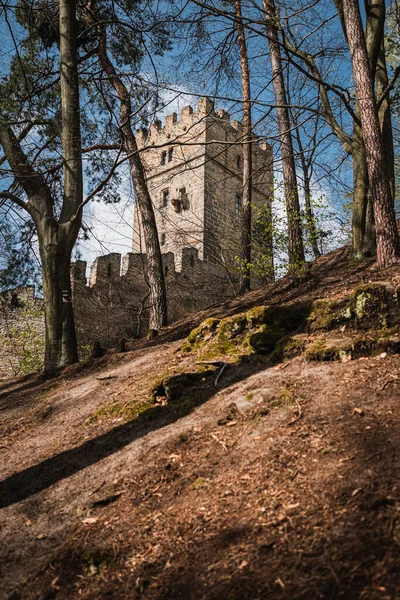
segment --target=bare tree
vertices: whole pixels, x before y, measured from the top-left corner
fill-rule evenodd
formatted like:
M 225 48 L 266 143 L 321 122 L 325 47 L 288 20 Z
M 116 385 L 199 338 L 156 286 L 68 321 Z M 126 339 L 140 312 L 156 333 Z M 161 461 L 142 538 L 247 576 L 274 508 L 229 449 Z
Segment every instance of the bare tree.
M 269 45 L 274 90 L 276 103 L 281 151 L 285 200 L 288 224 L 288 236 L 289 270 L 294 273 L 301 268 L 305 260 L 301 224 L 299 199 L 296 174 L 296 170 L 290 120 L 283 73 L 279 35 L 279 23 L 273 0 L 263 0 L 263 5 Z
M 242 272 L 241 277 L 240 292 L 243 293 L 250 290 L 251 239 L 252 217 L 252 173 L 253 169 L 252 164 L 252 127 L 250 74 L 246 40 L 243 22 L 241 4 L 241 0 L 235 0 L 235 8 L 236 24 L 240 55 L 241 77 L 242 87 L 243 121 L 243 154 L 242 169 L 243 177 L 242 200 Z
M 128 157 L 135 191 L 135 197 L 140 211 L 147 255 L 147 274 L 150 291 L 150 302 L 149 329 L 155 331 L 167 323 L 167 302 L 165 282 L 160 247 L 155 217 L 151 198 L 148 190 L 144 172 L 131 122 L 132 108 L 130 95 L 122 80 L 118 75 L 114 66 L 109 57 L 107 50 L 107 35 L 106 28 L 99 25 L 99 37 L 98 54 L 100 63 L 110 83 L 113 87 L 118 97 L 120 104 L 119 124 L 123 149 Z

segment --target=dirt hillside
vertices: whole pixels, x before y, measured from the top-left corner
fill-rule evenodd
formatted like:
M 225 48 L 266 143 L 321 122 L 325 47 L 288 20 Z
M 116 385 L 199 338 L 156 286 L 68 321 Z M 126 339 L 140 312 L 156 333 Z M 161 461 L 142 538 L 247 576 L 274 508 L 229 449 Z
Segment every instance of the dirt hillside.
M 345 248 L 321 258 L 301 280 L 284 279 L 264 289 L 208 309 L 162 331 L 154 340 L 137 342 L 124 354 L 107 353 L 104 358 L 74 366 L 47 380 L 39 374 L 0 383 L 0 538 L 0 600 L 142 600 L 205 599 L 209 600 L 322 599 L 399 600 L 400 587 L 400 265 L 378 272 L 371 261 L 352 263 Z

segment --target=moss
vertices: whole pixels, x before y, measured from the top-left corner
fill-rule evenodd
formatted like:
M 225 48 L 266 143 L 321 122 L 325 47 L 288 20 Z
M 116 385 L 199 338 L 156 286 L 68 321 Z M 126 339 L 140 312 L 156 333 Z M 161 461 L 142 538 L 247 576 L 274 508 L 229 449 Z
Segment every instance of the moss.
M 344 314 L 336 308 L 336 303 L 331 302 L 324 300 L 317 300 L 312 303 L 310 313 L 307 319 L 308 328 L 310 332 L 325 330 L 325 331 L 330 330 L 339 325 L 345 318 Z
M 280 306 L 259 306 L 250 310 L 245 314 L 250 329 L 264 325 L 268 325 L 277 327 L 283 329 L 287 332 L 293 331 L 295 329 L 305 320 L 307 312 L 307 307 L 303 305 L 284 305 Z
M 257 306 L 247 311 L 246 315 L 246 319 L 248 323 L 250 328 L 254 328 L 271 321 L 271 306 Z
M 293 391 L 288 388 L 286 384 L 282 385 L 279 391 L 277 400 L 274 404 L 274 407 L 281 406 L 287 406 L 292 404 L 295 403 L 295 395 Z
M 206 485 L 206 481 L 203 477 L 199 477 L 191 484 L 191 488 L 194 490 L 200 489 L 204 487 Z
M 94 576 L 100 574 L 112 566 L 115 561 L 113 551 L 109 549 L 99 548 L 101 547 L 96 547 L 92 549 L 87 551 L 83 554 L 81 558 L 82 568 L 86 576 Z
M 187 338 L 186 342 L 181 346 L 181 351 L 187 352 L 198 346 L 201 342 L 206 340 L 211 337 L 213 333 L 216 330 L 219 323 L 219 319 L 213 318 L 208 318 L 202 322 L 199 326 L 192 330 Z
M 389 295 L 386 286 L 378 283 L 369 283 L 357 287 L 350 299 L 349 304 L 349 308 L 352 316 L 358 325 L 386 327 L 387 323 L 389 308 Z
M 354 357 L 369 356 L 374 354 L 380 351 L 377 337 L 369 336 L 360 336 L 354 339 L 353 344 L 352 353 Z
M 243 344 L 248 346 L 252 352 L 259 354 L 268 354 L 273 351 L 278 341 L 284 336 L 285 332 L 283 329 L 274 327 L 269 325 L 263 325 L 258 331 L 248 334 Z
M 280 360 L 289 359 L 301 354 L 304 350 L 306 342 L 306 337 L 300 334 L 294 336 L 284 337 L 278 341 L 274 350 L 273 355 L 271 358 L 275 360 Z
M 204 361 L 209 360 L 217 360 L 225 357 L 229 357 L 229 359 L 233 359 L 238 358 L 246 353 L 242 346 L 240 341 L 236 340 L 227 340 L 221 341 L 213 340 L 202 349 L 199 355 L 199 359 Z
M 305 356 L 306 360 L 311 361 L 331 361 L 340 360 L 352 353 L 351 352 L 352 347 L 350 340 L 334 341 L 327 340 L 323 338 L 318 339 L 306 349 Z
M 233 316 L 225 318 L 220 321 L 218 332 L 218 341 L 223 341 L 230 340 L 235 338 L 242 333 L 246 328 L 247 323 L 245 314 L 241 313 Z

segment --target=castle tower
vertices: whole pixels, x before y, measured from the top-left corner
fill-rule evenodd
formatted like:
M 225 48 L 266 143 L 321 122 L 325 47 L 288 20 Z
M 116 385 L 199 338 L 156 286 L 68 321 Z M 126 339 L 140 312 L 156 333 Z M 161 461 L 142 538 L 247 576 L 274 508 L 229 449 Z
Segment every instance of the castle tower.
M 219 264 L 225 268 L 237 266 L 234 259 L 240 252 L 240 244 L 242 181 L 242 125 L 237 121 L 231 121 L 229 114 L 223 110 L 214 111 L 214 103 L 208 98 L 200 98 L 196 113 L 190 105 L 182 108 L 180 120 L 175 113 L 167 116 L 164 128 L 158 120 L 151 125 L 149 132 L 143 130 L 137 133 L 138 147 L 147 149 L 141 155 L 145 169 L 147 181 L 155 212 L 162 253 L 174 252 L 178 270 L 183 248 L 196 248 L 200 260 Z M 273 186 L 272 151 L 270 146 L 254 138 L 253 153 L 253 215 L 257 215 L 257 210 L 270 205 Z M 140 216 L 135 208 L 133 252 L 145 252 Z

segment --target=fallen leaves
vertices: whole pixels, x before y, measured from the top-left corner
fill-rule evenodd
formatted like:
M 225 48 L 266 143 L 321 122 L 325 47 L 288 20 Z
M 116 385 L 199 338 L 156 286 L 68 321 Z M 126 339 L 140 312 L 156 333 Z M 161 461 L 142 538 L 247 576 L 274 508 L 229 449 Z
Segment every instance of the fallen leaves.
M 91 525 L 97 523 L 99 519 L 98 517 L 87 517 L 81 520 L 84 525 Z
M 364 414 L 365 414 L 363 409 L 356 407 L 354 407 L 353 410 L 353 415 L 356 414 L 360 416 L 364 416 Z

